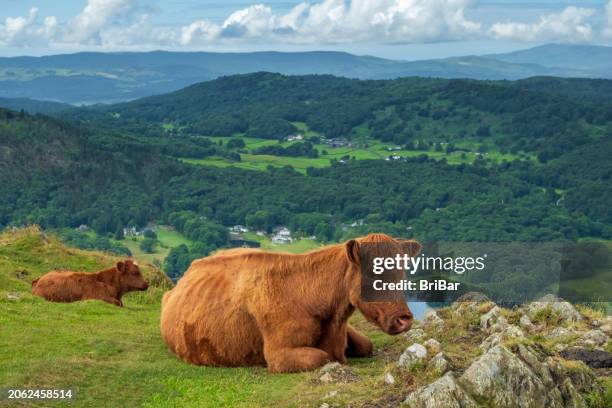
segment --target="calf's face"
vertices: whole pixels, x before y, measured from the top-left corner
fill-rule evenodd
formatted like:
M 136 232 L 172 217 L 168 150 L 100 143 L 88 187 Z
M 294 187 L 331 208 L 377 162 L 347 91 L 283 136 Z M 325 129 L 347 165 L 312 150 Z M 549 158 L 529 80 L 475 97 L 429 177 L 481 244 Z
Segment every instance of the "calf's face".
M 147 290 L 149 285 L 143 277 L 140 271 L 138 264 L 130 260 L 126 260 L 117 263 L 117 268 L 120 273 L 119 281 L 121 286 L 128 291 L 133 291 L 138 290 L 142 291 Z
M 361 261 L 360 250 L 377 250 L 376 256 L 395 256 L 395 254 L 406 254 L 411 257 L 417 256 L 422 246 L 415 241 L 397 240 L 382 234 L 376 234 L 374 241 L 368 241 L 369 236 L 363 240 L 367 245 L 362 246 L 358 240 L 351 240 L 346 245 L 348 257 L 352 264 L 352 272 L 354 277 L 351 303 L 358 308 L 367 320 L 375 324 L 388 334 L 395 335 L 410 330 L 414 318 L 402 294 L 397 293 L 397 301 L 389 301 L 367 302 L 361 296 Z M 387 271 L 387 280 L 398 281 L 404 277 L 404 271 Z

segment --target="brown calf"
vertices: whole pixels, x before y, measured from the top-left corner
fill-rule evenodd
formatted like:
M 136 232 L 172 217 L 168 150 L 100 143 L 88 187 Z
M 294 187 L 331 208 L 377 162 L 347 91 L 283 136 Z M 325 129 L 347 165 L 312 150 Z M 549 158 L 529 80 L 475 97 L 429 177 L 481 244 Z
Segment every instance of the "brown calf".
M 115 267 L 95 273 L 88 273 L 65 271 L 53 271 L 46 274 L 32 282 L 32 293 L 47 300 L 57 302 L 69 302 L 94 299 L 101 300 L 119 306 L 123 306 L 121 298 L 125 293 L 136 290 L 143 291 L 149 287 L 141 274 L 138 264 L 130 260 L 126 260 L 118 263 Z
M 414 241 L 399 241 L 382 234 L 372 234 L 365 237 L 305 254 L 269 253 L 257 250 L 243 249 L 224 251 L 210 257 L 194 261 L 176 287 L 165 294 L 162 302 L 161 333 L 169 348 L 182 359 L 192 364 L 223 366 L 266 365 L 271 372 L 289 372 L 312 370 L 330 361 L 346 362 L 346 356 L 370 356 L 374 347 L 368 338 L 347 324 L 347 320 L 357 307 L 370 320 L 388 334 L 397 334 L 410 328 L 413 317 L 405 302 L 364 302 L 361 297 L 360 251 L 364 243 L 384 243 L 396 252 L 416 256 L 420 250 L 420 245 Z

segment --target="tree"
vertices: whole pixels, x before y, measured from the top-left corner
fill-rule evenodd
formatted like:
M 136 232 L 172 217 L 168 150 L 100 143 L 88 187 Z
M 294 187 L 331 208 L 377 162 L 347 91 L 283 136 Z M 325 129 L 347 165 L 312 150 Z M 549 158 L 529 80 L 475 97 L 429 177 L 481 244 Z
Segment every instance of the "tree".
M 155 246 L 157 245 L 158 241 L 152 238 L 144 238 L 140 243 L 140 249 L 144 252 L 148 254 L 156 253 L 155 252 Z

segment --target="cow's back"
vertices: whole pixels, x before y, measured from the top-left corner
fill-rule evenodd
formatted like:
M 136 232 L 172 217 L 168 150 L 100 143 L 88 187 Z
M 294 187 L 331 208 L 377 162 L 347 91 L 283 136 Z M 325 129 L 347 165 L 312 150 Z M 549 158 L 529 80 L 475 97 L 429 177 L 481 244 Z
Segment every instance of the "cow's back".
M 86 274 L 67 271 L 52 271 L 42 276 L 33 284 L 32 293 L 51 301 L 62 302 L 70 302 L 82 299 L 85 291 L 84 288 L 91 285 L 91 277 Z
M 162 336 L 172 351 L 184 360 L 196 364 L 233 366 L 244 365 L 263 365 L 262 340 L 256 324 L 246 307 L 247 295 L 245 286 L 250 275 L 249 262 L 245 257 L 250 251 L 232 251 L 219 253 L 214 256 L 195 261 L 173 289 L 165 294 L 162 303 L 161 326 Z

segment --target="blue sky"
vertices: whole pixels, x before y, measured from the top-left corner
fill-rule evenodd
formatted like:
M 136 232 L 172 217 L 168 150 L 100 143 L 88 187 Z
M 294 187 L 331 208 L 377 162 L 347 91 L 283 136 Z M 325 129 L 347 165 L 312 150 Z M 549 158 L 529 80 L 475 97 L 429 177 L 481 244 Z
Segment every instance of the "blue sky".
M 278 50 L 282 51 L 335 50 L 408 60 L 511 51 L 550 42 L 563 43 L 612 44 L 612 0 L 567 1 L 485 0 L 259 0 L 175 0 L 0 0 L 0 55 L 36 55 L 87 50 L 108 51 L 136 51 L 156 49 L 226 51 Z

